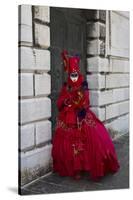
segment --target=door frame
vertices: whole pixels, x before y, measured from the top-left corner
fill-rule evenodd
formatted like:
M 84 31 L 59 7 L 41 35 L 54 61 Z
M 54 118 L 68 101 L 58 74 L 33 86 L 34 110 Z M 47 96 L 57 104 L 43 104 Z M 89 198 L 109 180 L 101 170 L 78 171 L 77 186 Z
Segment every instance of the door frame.
M 83 61 L 84 69 L 84 77 L 86 80 L 87 70 L 87 58 L 86 60 L 87 54 L 87 29 L 86 25 L 87 23 L 87 19 L 85 14 L 85 10 L 84 9 L 76 8 L 71 8 L 55 7 L 50 7 L 50 12 L 51 14 L 51 9 L 54 9 L 58 11 L 59 10 L 63 12 L 65 12 L 65 16 L 68 12 L 68 19 L 72 21 L 70 22 L 75 22 L 75 19 L 79 20 L 84 23 L 85 23 L 85 39 L 83 43 L 83 47 L 85 54 L 81 55 L 84 57 L 82 58 L 81 58 L 84 62 Z M 52 63 L 51 65 L 51 73 L 50 71 L 51 77 L 51 94 L 49 96 L 51 99 L 52 101 L 52 95 L 53 97 L 52 90 Z M 52 114 L 53 112 L 51 108 L 51 118 L 50 118 L 52 125 L 51 129 L 52 133 L 53 136 L 53 123 Z M 50 23 L 52 19 L 50 14 Z M 52 44 L 50 47 L 52 51 Z M 51 28 L 50 26 L 50 31 L 52 31 Z M 82 71 L 81 69 L 83 68 L 80 68 L 81 72 Z M 51 55 L 51 59 L 52 61 L 52 57 Z M 71 12 L 74 11 L 73 13 Z M 75 17 L 72 17 L 73 16 Z M 82 53 L 82 50 L 81 51 Z

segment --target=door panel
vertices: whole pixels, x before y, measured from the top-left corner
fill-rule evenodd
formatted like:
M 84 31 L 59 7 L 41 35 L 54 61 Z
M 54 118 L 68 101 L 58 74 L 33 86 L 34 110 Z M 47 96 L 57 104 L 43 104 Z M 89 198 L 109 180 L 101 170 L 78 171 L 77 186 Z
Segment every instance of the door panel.
M 50 10 L 50 23 L 51 51 L 51 89 L 52 111 L 52 130 L 54 130 L 56 121 L 56 117 L 58 113 L 56 102 L 57 99 L 62 86 L 63 82 L 67 80 L 67 75 L 63 68 L 62 64 L 61 55 L 62 50 L 65 49 L 71 54 L 75 54 L 77 53 L 79 54 L 81 59 L 80 62 L 80 69 L 83 75 L 87 74 L 86 73 L 86 20 L 83 16 L 83 12 L 79 9 L 67 8 L 63 8 L 51 7 Z

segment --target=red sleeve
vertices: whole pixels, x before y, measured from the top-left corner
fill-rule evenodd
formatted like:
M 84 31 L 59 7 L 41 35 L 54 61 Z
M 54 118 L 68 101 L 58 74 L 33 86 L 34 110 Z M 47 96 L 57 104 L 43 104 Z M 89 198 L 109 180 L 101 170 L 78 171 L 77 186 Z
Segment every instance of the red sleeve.
M 75 95 L 73 98 L 73 104 L 75 108 L 84 108 L 88 107 L 90 103 L 89 96 L 89 90 L 88 89 L 84 89 L 86 90 L 82 90 L 78 95 L 80 96 Z M 82 94 L 82 98 L 81 96 Z
M 64 104 L 64 100 L 69 97 L 69 93 L 68 93 L 66 85 L 63 85 L 63 86 L 60 93 L 56 103 L 59 110 L 61 110 L 63 108 Z
M 89 92 L 89 90 L 85 90 L 84 93 L 84 105 L 85 107 L 89 105 L 90 105 Z
M 86 81 L 85 80 L 82 84 L 83 94 L 84 92 L 84 98 L 82 102 L 84 107 L 88 107 L 90 104 L 90 98 L 89 93 L 88 82 Z

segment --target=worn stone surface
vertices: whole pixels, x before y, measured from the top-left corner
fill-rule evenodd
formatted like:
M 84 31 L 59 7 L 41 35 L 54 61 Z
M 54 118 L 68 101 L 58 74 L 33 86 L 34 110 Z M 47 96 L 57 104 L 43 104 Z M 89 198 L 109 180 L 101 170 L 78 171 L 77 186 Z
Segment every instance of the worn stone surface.
M 113 103 L 121 102 L 125 101 L 129 99 L 129 88 L 115 88 L 117 89 L 113 88 L 115 89 L 104 90 L 106 91 L 101 91 L 101 92 L 97 90 L 90 90 L 90 102 L 91 106 L 99 106 L 97 105 L 101 106 Z
M 49 74 L 45 73 L 43 74 L 35 74 L 35 95 L 46 95 L 50 94 L 51 90 L 51 78 L 50 80 L 51 76 Z
M 39 120 L 51 117 L 51 102 L 50 98 L 46 97 L 44 97 L 40 98 L 28 99 L 21 100 L 21 107 L 20 105 L 21 111 L 21 123 L 25 123 L 37 120 Z
M 105 36 L 105 31 L 106 33 L 105 29 L 105 25 L 100 23 L 101 22 L 94 22 L 96 23 L 92 22 L 88 22 L 87 25 L 87 37 L 96 38 L 101 37 L 99 38 L 104 38 Z
M 125 132 L 127 133 L 129 129 L 129 114 L 130 113 L 126 114 L 117 118 L 116 118 L 110 122 L 106 123 L 108 122 L 105 123 L 106 128 L 107 128 L 113 131 L 113 133 L 114 131 L 116 136 L 117 136 L 121 134 L 124 134 Z
M 93 74 L 91 75 L 87 75 L 87 80 L 89 88 L 90 89 L 100 89 L 105 88 L 105 76 L 100 74 Z
M 34 48 L 33 49 L 29 47 L 20 47 L 20 69 L 25 70 L 42 70 L 49 71 L 50 69 L 50 52 L 47 50 L 42 50 Z
M 114 58 L 110 58 L 110 67 L 113 73 L 117 72 L 128 73 L 129 71 L 129 60 Z
M 110 24 L 111 28 L 111 32 L 109 36 L 110 38 L 111 43 L 110 48 L 110 53 L 108 54 L 115 56 L 124 57 L 129 58 L 129 19 L 121 14 L 121 13 L 113 11 L 110 11 L 111 17 Z
M 34 148 L 33 150 L 25 152 L 21 152 L 20 156 L 21 160 L 20 166 L 21 176 L 21 186 L 28 183 L 41 176 L 49 171 L 51 164 L 51 144 L 49 144 L 45 146 L 40 148 Z
M 98 56 L 94 56 L 94 57 L 87 58 L 87 72 L 109 72 L 110 70 L 110 66 L 107 58 L 102 58 Z
M 20 55 L 20 63 L 18 64 L 20 64 L 19 68 L 22 69 L 34 69 L 35 67 L 35 60 L 32 48 L 28 47 L 23 47 L 22 45 L 19 49 Z
M 49 25 L 50 19 L 50 7 L 44 6 L 21 5 L 19 8 L 19 58 L 20 94 L 19 92 L 20 98 L 19 102 L 20 110 L 20 118 L 19 125 L 20 123 L 19 140 L 19 158 L 20 164 L 19 169 L 20 179 L 21 177 L 20 184 L 22 185 L 28 183 L 37 178 L 41 176 L 49 171 L 51 166 L 50 159 L 51 161 L 51 147 L 50 143 L 51 135 L 51 122 L 47 120 L 51 117 L 51 99 L 47 97 L 51 91 L 51 76 L 46 72 L 49 72 L 51 66 L 50 59 L 51 61 L 50 52 L 48 49 L 50 46 L 50 29 Z
M 90 107 L 90 108 L 102 122 L 103 121 L 105 120 L 105 109 L 103 106 L 102 108 L 97 106 L 95 107 Z
M 20 147 L 18 147 L 22 150 L 26 149 L 27 148 L 32 147 L 34 144 L 34 124 L 30 124 L 22 126 L 20 128 L 20 139 L 19 137 L 20 141 Z
M 120 73 L 122 74 L 112 74 L 106 75 L 106 88 L 115 88 L 120 87 L 129 86 L 129 74 L 124 74 Z
M 38 46 L 45 47 L 43 48 L 48 48 L 50 45 L 50 30 L 49 26 L 36 23 L 35 24 L 35 44 Z
M 98 106 L 99 105 L 100 91 L 96 90 L 91 90 L 90 89 L 89 94 L 90 98 L 89 96 L 90 101 L 90 105 L 93 106 Z
M 88 9 L 90 10 L 85 10 L 85 12 L 84 12 L 88 21 L 95 20 L 93 21 L 98 20 L 99 20 L 103 22 L 104 24 L 106 20 L 106 10 L 94 10 Z
M 96 23 L 92 22 L 88 22 L 87 25 L 87 37 L 91 37 L 96 38 L 94 37 L 99 37 L 99 22 L 94 22 Z
M 62 177 L 57 174 L 58 173 L 53 173 L 45 177 L 40 178 L 39 180 L 32 184 L 22 189 L 20 192 L 22 195 L 41 194 L 59 193 L 70 192 L 79 192 L 90 191 L 101 190 L 122 189 L 129 188 L 129 141 L 128 134 L 125 135 L 114 141 L 114 143 L 119 161 L 120 163 L 120 169 L 115 175 L 109 174 L 104 177 L 98 182 L 94 182 L 89 178 L 89 174 L 85 173 L 84 174 L 81 180 L 76 181 L 69 177 Z
M 50 7 L 46 6 L 34 6 L 34 19 L 36 19 L 40 20 L 44 22 L 50 22 Z
M 51 65 L 50 60 L 50 52 L 51 51 L 47 50 L 34 49 L 33 54 L 34 52 L 35 58 L 35 69 L 40 70 L 50 71 L 50 63 Z
M 92 55 L 99 55 L 100 53 L 100 40 L 99 39 L 95 39 L 93 40 L 89 40 L 87 46 L 87 54 Z
M 114 117 L 119 116 L 121 115 L 129 112 L 129 101 L 125 101 L 123 102 L 117 103 L 106 106 L 106 119 L 109 119 Z
M 30 5 L 20 5 L 19 8 L 19 29 L 20 27 L 19 34 L 19 41 L 21 42 L 32 43 L 33 39 L 32 30 L 32 6 Z
M 87 54 L 90 55 L 96 55 L 94 56 L 100 55 L 104 55 L 105 53 L 105 41 L 103 40 L 96 39 L 92 40 L 89 40 L 87 44 Z
M 20 5 L 19 8 L 19 24 L 28 25 L 26 26 L 31 26 L 32 28 L 32 6 L 30 5 Z
M 21 42 L 30 43 L 29 47 L 30 46 L 32 45 L 33 38 L 32 31 L 32 27 L 21 24 L 21 25 L 18 26 L 20 27 L 19 40 Z
M 21 98 L 23 96 L 33 96 L 33 74 L 31 73 L 22 73 L 19 75 L 20 81 L 20 94 Z
M 122 88 L 116 89 L 118 88 L 114 89 L 113 88 L 112 95 L 112 100 L 113 104 L 114 102 L 123 101 L 129 99 L 129 88 Z
M 128 11 L 114 11 L 119 14 L 120 14 L 125 17 L 128 18 L 130 17 L 130 12 Z
M 39 145 L 40 144 L 48 141 L 51 140 L 52 133 L 51 132 L 51 122 L 47 120 L 46 121 L 42 121 L 35 124 L 36 130 L 36 145 Z

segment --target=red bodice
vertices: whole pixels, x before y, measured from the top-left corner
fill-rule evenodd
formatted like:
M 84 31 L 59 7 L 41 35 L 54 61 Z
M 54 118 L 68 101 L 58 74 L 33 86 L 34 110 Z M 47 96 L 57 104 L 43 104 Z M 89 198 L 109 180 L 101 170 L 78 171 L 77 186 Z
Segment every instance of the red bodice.
M 84 83 L 83 81 L 80 85 L 72 87 L 68 84 L 64 84 L 62 88 L 59 96 L 57 101 L 57 105 L 59 112 L 59 119 L 63 121 L 68 124 L 73 124 L 77 123 L 77 117 L 80 111 L 81 113 L 84 108 L 84 111 L 88 108 L 89 104 L 89 93 L 88 88 L 84 88 Z

